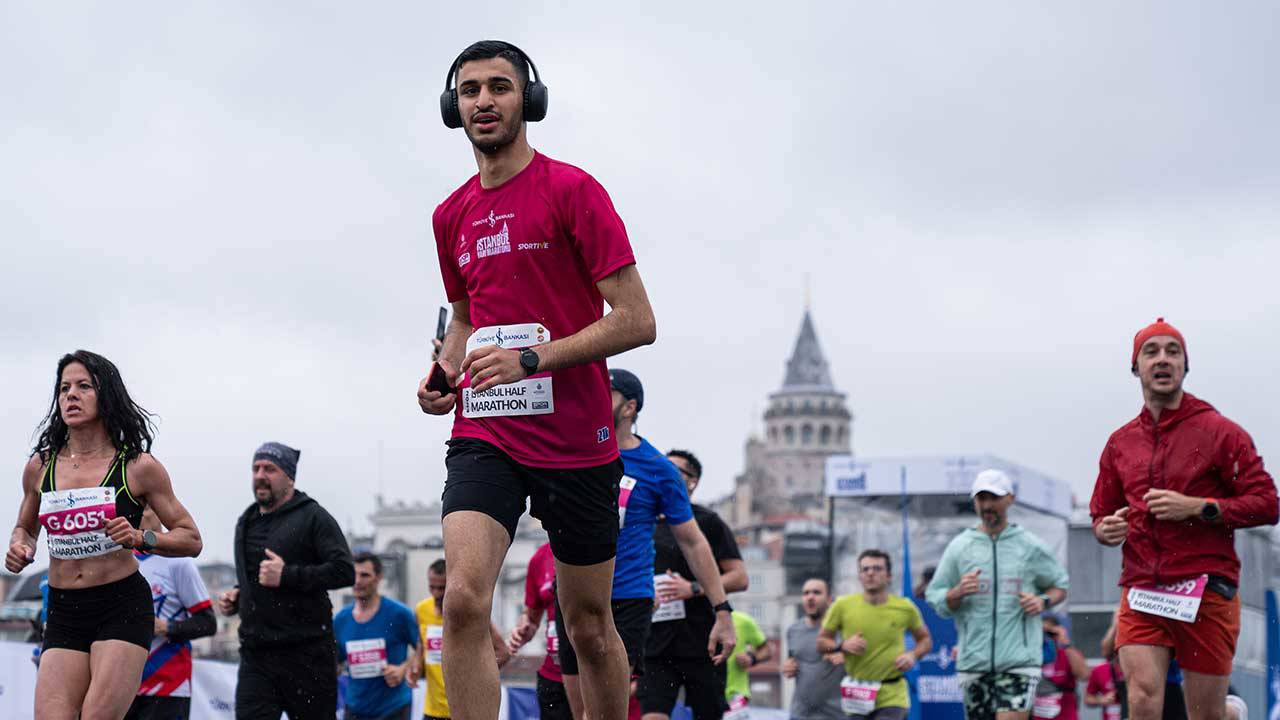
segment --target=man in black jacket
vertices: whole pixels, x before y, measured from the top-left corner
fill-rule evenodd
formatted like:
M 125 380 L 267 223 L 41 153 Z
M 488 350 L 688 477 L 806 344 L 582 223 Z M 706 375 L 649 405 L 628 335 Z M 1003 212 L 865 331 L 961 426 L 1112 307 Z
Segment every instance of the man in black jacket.
M 314 500 L 293 488 L 299 451 L 279 443 L 267 442 L 256 451 L 253 462 L 253 486 L 256 502 L 243 513 L 236 524 L 234 551 L 238 586 L 219 597 L 219 608 L 225 615 L 240 613 L 241 658 L 235 699 L 237 720 L 277 719 L 285 711 L 291 720 L 334 717 L 337 703 L 336 654 L 328 590 L 351 586 L 355 580 L 352 555 L 338 523 Z

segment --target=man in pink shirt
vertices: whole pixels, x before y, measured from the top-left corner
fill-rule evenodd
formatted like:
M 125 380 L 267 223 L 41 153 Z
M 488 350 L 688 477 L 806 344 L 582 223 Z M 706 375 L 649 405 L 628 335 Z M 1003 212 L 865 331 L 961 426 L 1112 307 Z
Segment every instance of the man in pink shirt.
M 610 593 L 619 524 L 617 498 L 622 469 L 613 427 L 609 378 L 604 358 L 655 341 L 655 322 L 624 226 L 603 187 L 585 171 L 535 152 L 527 142 L 526 121 L 542 120 L 547 111 L 547 91 L 527 55 L 507 42 L 481 41 L 465 49 L 452 64 L 440 102 L 445 125 L 466 130 L 480 171 L 436 208 L 433 221 L 439 265 L 453 313 L 437 362 L 447 389 L 424 377 L 417 396 L 424 413 L 455 415 L 442 506 L 448 580 L 445 604 L 445 679 L 457 720 L 496 717 L 500 702 L 498 672 L 485 645 L 495 580 L 526 504 L 547 530 L 556 565 L 559 601 L 572 643 L 579 649 L 584 702 L 588 716 L 616 720 L 626 717 L 627 659 L 610 613 Z

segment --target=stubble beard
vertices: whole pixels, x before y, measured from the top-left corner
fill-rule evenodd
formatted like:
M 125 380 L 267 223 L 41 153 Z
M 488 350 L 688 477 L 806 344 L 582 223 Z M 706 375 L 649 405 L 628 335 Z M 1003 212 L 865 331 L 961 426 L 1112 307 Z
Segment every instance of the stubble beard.
M 466 129 L 467 136 L 477 151 L 487 156 L 492 156 L 497 154 L 515 141 L 519 134 L 519 123 L 517 122 L 514 127 L 503 127 L 503 131 L 496 137 L 490 140 L 479 140 L 472 133 L 470 129 Z

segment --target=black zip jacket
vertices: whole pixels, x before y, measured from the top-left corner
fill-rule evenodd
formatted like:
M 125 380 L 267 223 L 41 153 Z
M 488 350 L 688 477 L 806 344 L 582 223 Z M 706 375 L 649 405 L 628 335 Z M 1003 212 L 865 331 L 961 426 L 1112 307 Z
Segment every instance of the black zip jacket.
M 235 532 L 235 562 L 239 590 L 238 611 L 241 620 L 239 635 L 243 648 L 250 649 L 288 646 L 324 638 L 333 639 L 332 608 L 327 591 L 354 584 L 354 569 L 351 551 L 339 526 L 330 514 L 303 492 L 295 491 L 294 496 L 274 512 L 264 515 L 256 504 L 250 506 L 238 519 Z M 258 583 L 259 562 L 267 556 L 261 550 L 252 558 L 246 558 L 246 532 L 249 525 L 266 521 L 270 528 L 265 546 L 283 558 L 285 563 L 279 588 L 264 587 Z

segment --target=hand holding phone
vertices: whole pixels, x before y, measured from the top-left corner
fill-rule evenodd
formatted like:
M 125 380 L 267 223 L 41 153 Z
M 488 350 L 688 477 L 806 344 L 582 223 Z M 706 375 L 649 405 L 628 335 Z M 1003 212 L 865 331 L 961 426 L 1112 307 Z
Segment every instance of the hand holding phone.
M 449 384 L 446 370 L 439 361 L 433 363 L 428 378 L 426 386 L 428 390 L 438 392 L 445 396 L 456 392 L 456 388 Z

